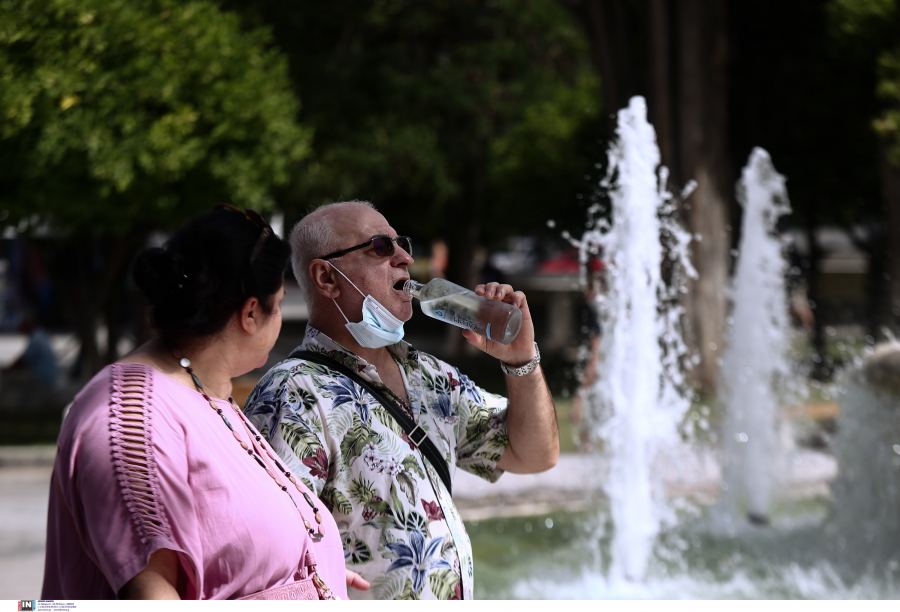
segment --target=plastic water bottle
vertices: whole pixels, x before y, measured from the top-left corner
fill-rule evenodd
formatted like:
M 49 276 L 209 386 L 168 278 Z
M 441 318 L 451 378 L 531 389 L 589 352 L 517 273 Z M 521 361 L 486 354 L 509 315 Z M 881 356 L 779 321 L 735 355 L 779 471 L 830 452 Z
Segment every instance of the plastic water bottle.
M 419 299 L 421 311 L 428 316 L 465 329 L 469 329 L 480 335 L 502 344 L 508 344 L 514 340 L 520 331 L 522 322 L 522 313 L 518 308 L 499 300 L 488 299 L 478 296 L 474 292 L 443 279 L 437 278 L 423 284 L 410 280 L 405 283 L 404 288 L 406 294 Z

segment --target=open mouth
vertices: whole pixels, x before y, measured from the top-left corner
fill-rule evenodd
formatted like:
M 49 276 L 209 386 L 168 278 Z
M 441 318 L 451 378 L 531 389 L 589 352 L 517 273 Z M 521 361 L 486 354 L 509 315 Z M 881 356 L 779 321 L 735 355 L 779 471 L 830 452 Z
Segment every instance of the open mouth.
M 409 280 L 408 278 L 404 278 L 399 280 L 393 285 L 394 290 L 402 291 L 407 280 Z

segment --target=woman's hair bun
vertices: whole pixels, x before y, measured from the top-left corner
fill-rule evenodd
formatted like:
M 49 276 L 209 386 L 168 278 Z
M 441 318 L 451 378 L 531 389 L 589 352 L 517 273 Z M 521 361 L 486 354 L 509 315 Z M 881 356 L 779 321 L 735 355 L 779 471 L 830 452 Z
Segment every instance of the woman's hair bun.
M 144 251 L 140 254 L 135 262 L 133 278 L 136 284 L 141 291 L 152 305 L 157 305 L 170 299 L 183 289 L 187 280 L 181 259 L 178 255 L 161 248 L 152 248 Z
M 290 254 L 290 244 L 275 235 L 268 235 L 261 226 L 242 213 L 226 208 L 218 208 L 192 218 L 172 235 L 163 248 L 150 248 L 140 254 L 135 261 L 133 280 L 151 307 L 149 321 L 169 346 L 188 346 L 194 339 L 208 337 L 221 331 L 249 297 L 257 297 L 266 316 L 271 313 L 275 305 L 274 296 L 282 286 L 284 273 Z

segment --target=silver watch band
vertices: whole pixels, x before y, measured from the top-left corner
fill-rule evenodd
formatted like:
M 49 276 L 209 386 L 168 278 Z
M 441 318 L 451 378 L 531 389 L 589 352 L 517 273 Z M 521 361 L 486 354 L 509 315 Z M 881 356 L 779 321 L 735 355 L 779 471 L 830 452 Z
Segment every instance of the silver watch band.
M 524 365 L 519 367 L 511 367 L 501 361 L 500 364 L 502 371 L 506 374 L 515 377 L 520 377 L 530 373 L 535 369 L 540 362 L 540 353 L 536 341 L 534 344 L 536 352 L 535 356 L 531 361 Z

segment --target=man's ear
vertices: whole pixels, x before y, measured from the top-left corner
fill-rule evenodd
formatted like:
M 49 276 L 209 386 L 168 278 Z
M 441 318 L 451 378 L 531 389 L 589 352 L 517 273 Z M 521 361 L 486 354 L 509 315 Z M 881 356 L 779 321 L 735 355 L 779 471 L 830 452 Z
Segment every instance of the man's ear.
M 315 259 L 310 262 L 308 269 L 313 285 L 320 294 L 330 299 L 334 299 L 340 296 L 340 290 L 337 285 L 333 272 L 332 266 L 323 260 L 319 259 Z
M 263 313 L 261 305 L 256 297 L 252 297 L 247 299 L 238 314 L 241 326 L 248 334 L 252 335 L 256 333 L 263 324 Z

